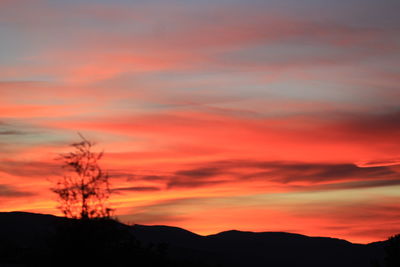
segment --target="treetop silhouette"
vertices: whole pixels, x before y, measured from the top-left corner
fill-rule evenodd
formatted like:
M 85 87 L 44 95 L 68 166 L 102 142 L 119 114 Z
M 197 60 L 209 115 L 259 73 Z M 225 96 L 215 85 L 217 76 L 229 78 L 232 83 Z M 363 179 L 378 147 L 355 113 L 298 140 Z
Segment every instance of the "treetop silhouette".
M 98 162 L 103 156 L 104 152 L 94 152 L 93 148 L 96 144 L 86 139 L 83 135 L 79 134 L 82 141 L 70 144 L 74 151 L 68 153 L 60 154 L 59 160 L 62 162 L 62 166 L 66 171 L 62 178 L 58 180 L 55 187 L 50 190 L 58 195 L 59 204 L 58 208 L 63 212 L 66 217 L 78 219 L 88 219 L 110 217 L 113 210 L 106 205 L 111 192 L 109 185 L 109 176 L 107 172 L 103 171 Z

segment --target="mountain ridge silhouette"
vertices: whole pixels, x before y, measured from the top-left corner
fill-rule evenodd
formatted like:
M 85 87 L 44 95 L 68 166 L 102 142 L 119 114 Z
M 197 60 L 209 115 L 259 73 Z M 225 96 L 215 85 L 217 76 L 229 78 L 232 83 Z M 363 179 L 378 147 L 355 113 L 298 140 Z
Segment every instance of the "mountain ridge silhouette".
M 136 239 L 146 246 L 152 246 L 158 244 L 163 244 L 167 247 L 168 255 L 172 258 L 187 261 L 203 262 L 212 266 L 234 266 L 238 267 L 251 266 L 257 267 L 266 266 L 282 267 L 295 266 L 324 266 L 328 267 L 332 266 L 353 267 L 371 266 L 370 262 L 375 259 L 381 262 L 383 258 L 383 249 L 384 241 L 373 242 L 368 244 L 355 244 L 346 240 L 328 237 L 310 237 L 305 235 L 282 232 L 257 232 L 230 230 L 210 235 L 199 235 L 182 228 L 162 225 L 143 225 L 137 224 L 130 226 L 117 222 L 122 227 L 126 227 Z M 0 212 L 0 239 L 7 239 L 20 246 L 27 247 L 33 246 L 40 247 L 45 247 L 45 237 L 54 233 L 53 223 L 71 220 L 61 217 L 45 214 L 22 212 Z

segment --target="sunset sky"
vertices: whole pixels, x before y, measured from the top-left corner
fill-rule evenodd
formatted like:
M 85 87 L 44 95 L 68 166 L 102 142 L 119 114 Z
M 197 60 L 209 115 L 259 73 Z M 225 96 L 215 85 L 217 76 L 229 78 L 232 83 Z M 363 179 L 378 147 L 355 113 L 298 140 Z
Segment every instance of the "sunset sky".
M 70 151 L 68 144 L 79 140 L 78 132 L 97 143 L 97 149 L 106 151 L 100 165 L 110 173 L 113 192 L 110 201 L 121 221 L 130 223 L 174 225 L 201 234 L 210 234 L 231 229 L 251 231 L 286 231 L 315 236 L 330 236 L 361 243 L 382 240 L 400 231 L 400 21 L 398 0 L 355 0 L 339 1 L 317 0 L 176 0 L 142 1 L 136 0 L 0 0 L 0 211 L 27 211 L 60 215 L 55 196 L 49 189 L 64 171 L 55 159 L 59 153 Z

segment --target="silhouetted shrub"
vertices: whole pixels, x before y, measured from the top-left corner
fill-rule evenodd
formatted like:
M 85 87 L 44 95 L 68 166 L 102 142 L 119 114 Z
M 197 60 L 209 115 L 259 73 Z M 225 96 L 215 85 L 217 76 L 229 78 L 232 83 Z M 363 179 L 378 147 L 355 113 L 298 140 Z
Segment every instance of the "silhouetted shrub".
M 399 234 L 389 238 L 384 246 L 385 255 L 384 260 L 384 267 L 400 267 L 400 234 Z M 381 266 L 378 261 L 373 261 L 372 264 L 373 267 L 381 267 Z
M 387 241 L 387 243 L 385 247 L 384 246 L 385 252 L 385 257 L 384 262 L 385 260 L 386 267 L 400 267 L 400 234 L 390 237 Z
M 30 266 L 69 266 L 105 266 L 126 267 L 130 266 L 151 267 L 170 267 L 179 266 L 167 257 L 167 248 L 166 244 L 155 244 L 144 246 L 137 240 L 133 236 L 131 227 L 128 226 L 111 219 L 102 219 L 80 220 L 76 219 L 62 221 L 57 223 L 55 233 L 48 239 L 48 250 L 44 250 L 36 251 L 25 258 L 23 262 Z
M 126 266 L 147 266 L 146 260 L 153 257 L 147 257 L 148 252 L 140 246 L 139 242 L 134 237 L 128 227 L 110 219 L 98 219 L 96 220 L 69 220 L 58 225 L 56 233 L 49 243 L 50 247 L 50 263 L 54 266 Z

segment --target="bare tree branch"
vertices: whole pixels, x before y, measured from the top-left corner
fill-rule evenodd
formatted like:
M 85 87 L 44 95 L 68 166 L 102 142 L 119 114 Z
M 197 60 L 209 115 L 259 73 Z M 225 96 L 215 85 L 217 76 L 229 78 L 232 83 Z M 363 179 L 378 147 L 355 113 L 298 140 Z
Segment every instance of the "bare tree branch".
M 108 173 L 102 170 L 98 163 L 103 156 L 105 152 L 93 152 L 92 148 L 96 144 L 86 139 L 81 133 L 78 133 L 82 141 L 69 145 L 75 149 L 71 152 L 63 154 L 58 158 L 62 163 L 66 173 L 56 184 L 51 190 L 58 195 L 58 200 L 60 204 L 58 208 L 63 212 L 66 217 L 81 219 L 88 219 L 104 217 L 110 217 L 113 210 L 107 206 L 107 201 L 110 195 L 111 191 L 109 187 L 109 178 Z

